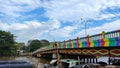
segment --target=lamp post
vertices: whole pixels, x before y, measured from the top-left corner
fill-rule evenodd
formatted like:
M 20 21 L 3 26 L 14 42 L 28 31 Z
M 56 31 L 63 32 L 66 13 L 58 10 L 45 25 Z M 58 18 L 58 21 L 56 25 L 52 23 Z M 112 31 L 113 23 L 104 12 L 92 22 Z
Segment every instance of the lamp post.
M 85 36 L 87 36 L 87 24 L 86 19 L 85 21 L 82 17 L 81 20 L 83 20 L 83 21 L 85 28 Z

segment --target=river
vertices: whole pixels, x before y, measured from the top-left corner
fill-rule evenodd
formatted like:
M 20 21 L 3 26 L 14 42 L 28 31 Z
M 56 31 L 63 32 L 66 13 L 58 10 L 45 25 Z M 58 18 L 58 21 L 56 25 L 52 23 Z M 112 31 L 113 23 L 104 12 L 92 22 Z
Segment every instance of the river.
M 0 57 L 0 60 L 23 60 L 34 64 L 38 67 L 35 68 L 43 68 L 45 63 L 50 62 L 50 59 L 44 58 L 38 58 L 29 56 L 26 56 L 22 57 Z M 107 63 L 108 65 L 108 57 L 99 57 L 98 60 L 98 62 L 102 61 Z
M 26 57 L 0 57 L 0 60 L 23 60 L 34 64 L 38 67 L 36 68 L 43 68 L 44 64 L 50 61 L 50 59 L 44 58 L 39 58 L 28 56 Z

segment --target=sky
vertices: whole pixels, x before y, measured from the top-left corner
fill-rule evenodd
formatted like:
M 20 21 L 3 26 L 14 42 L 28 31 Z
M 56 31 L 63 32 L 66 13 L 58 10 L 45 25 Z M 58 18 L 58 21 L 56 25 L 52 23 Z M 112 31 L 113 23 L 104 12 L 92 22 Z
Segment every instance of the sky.
M 38 39 L 40 40 L 45 39 L 51 42 L 54 41 L 62 41 L 71 39 L 75 39 L 77 37 L 83 37 L 89 34 L 90 35 L 98 34 L 102 32 L 103 31 L 107 32 L 109 31 L 120 30 L 120 0 L 0 0 L 0 30 L 8 31 L 15 35 L 16 36 L 15 39 L 17 42 L 28 42 L 28 40 Z M 86 30 L 86 35 L 85 33 Z M 86 29 L 85 27 L 86 25 Z

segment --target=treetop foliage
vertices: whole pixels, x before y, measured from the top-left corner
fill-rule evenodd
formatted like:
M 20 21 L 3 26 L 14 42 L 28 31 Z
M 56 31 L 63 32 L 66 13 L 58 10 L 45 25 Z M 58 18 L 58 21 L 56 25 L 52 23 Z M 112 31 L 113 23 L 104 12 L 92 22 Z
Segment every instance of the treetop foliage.
M 9 56 L 16 55 L 17 51 L 17 46 L 13 43 L 15 43 L 14 38 L 15 36 L 9 32 L 4 31 L 0 30 L 0 56 Z

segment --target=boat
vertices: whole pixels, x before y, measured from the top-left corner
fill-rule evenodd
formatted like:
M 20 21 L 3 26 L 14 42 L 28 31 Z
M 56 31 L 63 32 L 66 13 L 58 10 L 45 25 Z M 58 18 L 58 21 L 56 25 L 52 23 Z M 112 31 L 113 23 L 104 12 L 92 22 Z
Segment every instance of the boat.
M 0 61 L 0 68 L 33 68 L 33 64 L 31 64 L 25 61 L 20 61 L 16 60 L 12 61 L 14 60 L 10 60 L 8 61 Z
M 61 68 L 69 68 L 73 66 L 78 65 L 78 60 L 72 59 L 63 59 L 59 61 L 61 62 L 63 67 Z
M 70 68 L 74 66 L 79 64 L 79 63 L 83 61 L 79 61 L 75 59 L 61 59 L 60 58 L 59 63 L 60 68 Z M 55 60 L 51 60 L 50 64 L 55 67 L 59 65 L 57 65 L 58 61 L 59 60 L 53 59 Z

